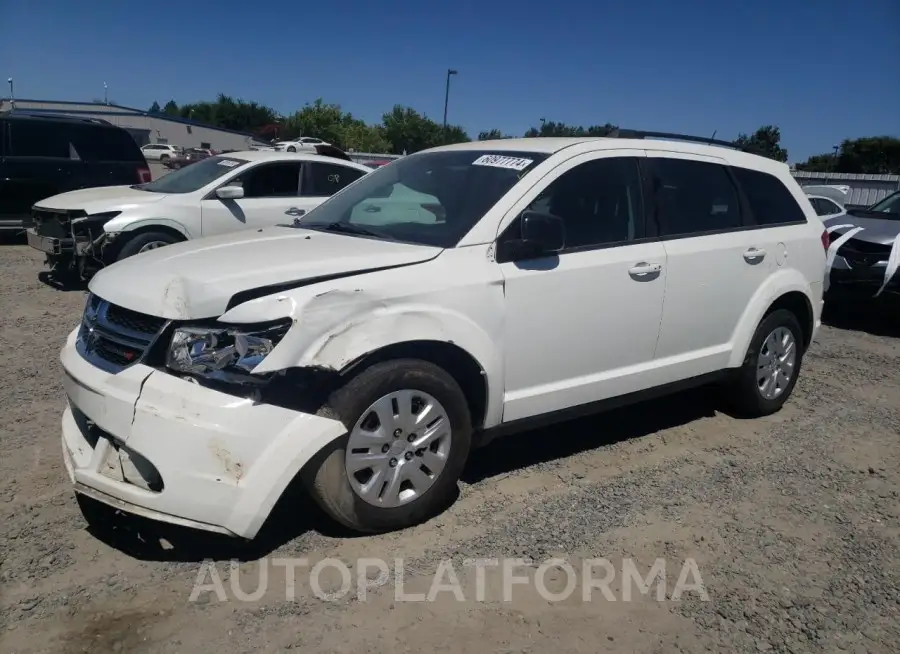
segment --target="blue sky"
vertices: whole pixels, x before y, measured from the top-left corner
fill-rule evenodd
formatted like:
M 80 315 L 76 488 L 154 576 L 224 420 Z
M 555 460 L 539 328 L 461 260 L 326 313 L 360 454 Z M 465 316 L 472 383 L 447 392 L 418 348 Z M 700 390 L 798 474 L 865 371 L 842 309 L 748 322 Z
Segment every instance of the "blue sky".
M 900 136 L 900 0 L 750 0 L 646 0 L 614 3 L 573 0 L 525 3 L 506 0 L 381 0 L 247 2 L 235 0 L 0 0 L 0 77 L 13 77 L 17 98 L 88 100 L 103 97 L 103 83 L 108 82 L 110 101 L 141 108 L 173 99 L 180 103 L 213 98 L 220 92 L 265 103 L 285 114 L 320 96 L 371 122 L 398 102 L 442 120 L 445 72 L 449 66 L 460 72 L 451 82 L 449 121 L 463 125 L 471 135 L 495 127 L 517 135 L 543 118 L 575 124 L 615 123 L 625 127 L 732 137 L 767 123 L 778 125 L 792 162 L 826 151 L 844 138 L 885 134 Z

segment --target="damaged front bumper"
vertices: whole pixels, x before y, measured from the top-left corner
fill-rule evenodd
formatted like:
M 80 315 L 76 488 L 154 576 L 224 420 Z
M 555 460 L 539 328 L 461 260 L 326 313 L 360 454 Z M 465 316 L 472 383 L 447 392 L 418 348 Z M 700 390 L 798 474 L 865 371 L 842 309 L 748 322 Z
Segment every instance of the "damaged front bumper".
M 71 333 L 61 354 L 68 405 L 62 417 L 62 442 L 65 465 L 76 491 L 118 509 L 164 522 L 253 539 L 284 490 L 306 464 L 320 450 L 347 431 L 339 421 L 245 399 L 210 389 L 139 363 L 114 374 L 104 372 L 84 359 L 76 350 L 77 329 Z

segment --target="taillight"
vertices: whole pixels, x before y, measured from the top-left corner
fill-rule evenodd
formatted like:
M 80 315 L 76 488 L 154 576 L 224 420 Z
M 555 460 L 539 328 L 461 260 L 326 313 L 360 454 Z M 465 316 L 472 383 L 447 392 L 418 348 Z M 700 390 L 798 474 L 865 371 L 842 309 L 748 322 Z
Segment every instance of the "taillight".
M 831 241 L 830 235 L 828 231 L 824 230 L 821 236 L 821 241 L 824 249 L 827 251 L 830 245 Z
M 147 168 L 138 168 L 137 172 L 138 172 L 139 183 L 149 183 L 152 179 L 151 171 Z

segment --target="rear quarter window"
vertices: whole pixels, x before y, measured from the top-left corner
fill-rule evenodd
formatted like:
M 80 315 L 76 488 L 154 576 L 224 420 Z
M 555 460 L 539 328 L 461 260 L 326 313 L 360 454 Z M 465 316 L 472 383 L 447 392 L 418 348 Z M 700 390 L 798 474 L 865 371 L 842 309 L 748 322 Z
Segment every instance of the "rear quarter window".
M 60 123 L 50 121 L 26 120 L 9 120 L 9 136 L 7 146 L 7 155 L 15 157 L 36 157 L 66 159 L 70 159 L 70 145 L 64 126 Z
M 91 125 L 72 125 L 70 129 L 70 138 L 73 146 L 81 159 L 85 161 L 94 161 L 140 163 L 144 161 L 143 153 L 129 133 L 121 129 Z
M 755 223 L 761 225 L 781 225 L 801 223 L 806 222 L 806 216 L 793 195 L 779 178 L 770 174 L 744 168 L 732 167 L 732 171 L 742 189 L 749 204 Z

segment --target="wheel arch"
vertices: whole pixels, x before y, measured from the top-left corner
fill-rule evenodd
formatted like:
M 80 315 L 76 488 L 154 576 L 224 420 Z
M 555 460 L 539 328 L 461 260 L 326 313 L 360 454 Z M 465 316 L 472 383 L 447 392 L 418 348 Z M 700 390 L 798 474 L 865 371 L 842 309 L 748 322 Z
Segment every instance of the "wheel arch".
M 813 304 L 813 294 L 807 281 L 797 270 L 786 270 L 773 276 L 758 290 L 749 303 L 737 327 L 732 340 L 733 346 L 728 367 L 737 368 L 743 364 L 754 334 L 761 321 L 772 312 L 779 309 L 788 309 L 796 315 L 803 331 L 804 350 L 809 347 L 815 332 L 817 313 Z
M 429 362 L 443 369 L 458 383 L 469 407 L 473 427 L 478 429 L 483 426 L 486 418 L 489 400 L 489 393 L 485 370 L 477 360 L 467 351 L 454 343 L 434 340 L 413 340 L 388 344 L 365 354 L 359 357 L 340 370 L 339 374 L 342 379 L 347 379 L 376 364 L 396 359 L 416 359 Z

